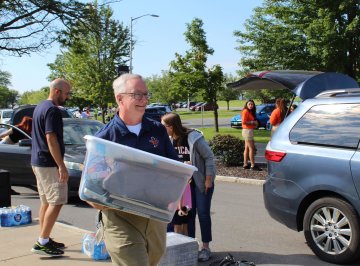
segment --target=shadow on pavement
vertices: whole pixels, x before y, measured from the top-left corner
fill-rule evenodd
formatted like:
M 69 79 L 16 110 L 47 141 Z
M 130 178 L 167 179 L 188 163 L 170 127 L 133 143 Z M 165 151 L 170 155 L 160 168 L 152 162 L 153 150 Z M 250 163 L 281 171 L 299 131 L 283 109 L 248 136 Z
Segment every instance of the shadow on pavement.
M 214 266 L 219 264 L 228 254 L 232 255 L 235 261 L 240 261 L 245 260 L 249 262 L 252 262 L 256 265 L 312 265 L 323 266 L 336 265 L 334 264 L 328 263 L 321 260 L 314 255 L 302 254 L 288 254 L 284 255 L 276 254 L 265 253 L 253 252 L 248 252 L 230 251 L 228 252 L 213 252 L 211 260 L 204 262 L 199 262 L 198 265 L 210 265 Z M 347 265 L 359 265 L 360 260 L 352 264 Z

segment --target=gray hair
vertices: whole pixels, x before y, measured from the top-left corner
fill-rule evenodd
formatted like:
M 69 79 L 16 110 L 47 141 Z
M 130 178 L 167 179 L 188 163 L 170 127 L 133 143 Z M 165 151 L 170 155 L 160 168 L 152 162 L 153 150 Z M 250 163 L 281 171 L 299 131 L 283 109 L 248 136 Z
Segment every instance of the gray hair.
M 142 80 L 143 79 L 141 75 L 135 74 L 126 73 L 121 75 L 116 79 L 114 80 L 113 84 L 113 88 L 115 97 L 120 93 L 125 93 L 127 88 L 126 89 L 126 84 L 128 80 L 137 78 Z

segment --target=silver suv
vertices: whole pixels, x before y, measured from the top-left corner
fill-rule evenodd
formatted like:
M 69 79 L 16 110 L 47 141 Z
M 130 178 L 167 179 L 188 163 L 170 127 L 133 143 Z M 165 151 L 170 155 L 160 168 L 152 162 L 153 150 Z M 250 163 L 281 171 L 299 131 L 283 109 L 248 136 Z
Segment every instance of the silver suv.
M 263 71 L 252 73 L 236 82 L 228 84 L 228 87 L 243 90 L 255 90 L 264 88 L 273 89 L 288 89 L 294 93 L 294 100 L 296 96 L 300 97 L 303 101 L 297 109 L 287 117 L 276 131 L 266 149 L 265 156 L 268 161 L 268 176 L 263 188 L 263 193 L 265 205 L 270 215 L 276 220 L 294 230 L 303 231 L 308 245 L 319 258 L 332 263 L 344 264 L 358 260 L 360 256 L 360 149 L 360 91 L 358 83 L 348 76 L 338 73 L 326 73 L 310 71 Z
M 297 231 L 303 230 L 308 245 L 318 257 L 328 262 L 342 264 L 351 262 L 358 259 L 360 255 L 360 201 L 359 197 L 360 185 L 360 152 L 359 148 L 360 134 L 360 89 L 344 89 L 323 92 L 314 98 L 305 100 L 279 127 L 268 144 L 266 149 L 265 156 L 268 161 L 268 177 L 263 188 L 265 205 L 270 215 L 276 220 Z

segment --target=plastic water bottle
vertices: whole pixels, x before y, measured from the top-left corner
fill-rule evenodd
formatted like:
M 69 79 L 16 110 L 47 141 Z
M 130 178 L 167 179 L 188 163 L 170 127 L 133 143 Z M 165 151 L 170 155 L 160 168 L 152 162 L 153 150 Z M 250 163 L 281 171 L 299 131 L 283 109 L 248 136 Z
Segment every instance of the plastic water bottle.
M 32 223 L 32 213 L 30 207 L 26 206 L 25 206 L 25 210 L 27 217 L 27 223 Z
M 96 260 L 105 260 L 109 258 L 109 256 L 107 252 L 105 244 L 103 240 L 101 240 L 99 244 L 94 244 L 94 254 L 93 258 Z M 94 243 L 96 241 L 96 239 L 94 239 Z
M 22 224 L 22 221 L 23 217 L 21 213 L 21 209 L 19 207 L 15 207 L 13 210 L 14 214 L 13 219 L 13 225 L 16 226 L 14 225 L 18 225 Z
M 90 234 L 85 234 L 83 238 L 82 252 L 88 256 L 92 258 L 93 258 L 94 252 L 93 254 L 94 248 L 94 242 L 95 244 L 94 238 L 92 238 Z
M 0 211 L 0 226 L 4 226 L 7 214 L 7 209 L 5 208 L 1 208 Z
M 109 258 L 110 257 L 106 249 L 105 244 L 103 240 L 98 244 L 96 244 L 96 238 L 94 233 L 90 234 L 85 234 L 83 238 L 82 251 L 83 253 L 92 258 L 95 260 L 105 260 Z
M 13 222 L 12 222 L 13 220 L 14 212 L 12 208 L 10 207 L 8 211 L 8 213 L 6 221 L 6 226 L 11 227 L 9 226 L 13 226 Z

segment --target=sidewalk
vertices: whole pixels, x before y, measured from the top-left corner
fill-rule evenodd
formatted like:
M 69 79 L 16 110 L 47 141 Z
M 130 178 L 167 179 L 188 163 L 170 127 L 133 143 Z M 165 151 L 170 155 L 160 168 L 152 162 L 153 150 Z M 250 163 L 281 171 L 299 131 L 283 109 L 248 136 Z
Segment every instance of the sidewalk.
M 67 247 L 64 256 L 60 257 L 50 257 L 33 254 L 30 251 L 35 242 L 39 227 L 37 219 L 30 224 L 21 226 L 9 227 L 0 227 L 0 265 L 18 265 L 25 266 L 50 265 L 90 265 L 112 265 L 110 260 L 104 261 L 94 261 L 81 252 L 83 235 L 88 232 L 88 231 L 56 222 L 52 234 L 55 240 L 65 243 Z

